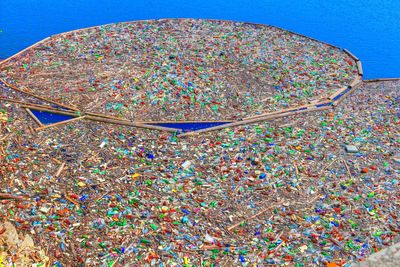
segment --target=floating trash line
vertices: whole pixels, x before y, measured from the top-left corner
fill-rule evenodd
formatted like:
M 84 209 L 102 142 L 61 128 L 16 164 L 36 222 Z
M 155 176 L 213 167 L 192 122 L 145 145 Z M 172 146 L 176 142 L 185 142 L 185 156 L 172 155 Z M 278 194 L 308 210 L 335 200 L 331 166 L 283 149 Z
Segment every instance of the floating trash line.
M 186 133 L 178 135 L 181 137 L 189 136 L 197 134 L 223 129 L 224 128 L 237 126 L 242 125 L 279 118 L 310 112 L 326 110 L 331 109 L 338 105 L 343 99 L 357 88 L 361 83 L 362 81 L 359 76 L 353 80 L 348 87 L 342 91 L 336 96 L 337 92 L 333 95 L 332 99 L 335 98 L 335 100 L 329 101 L 323 101 L 307 105 L 301 106 L 297 108 L 287 109 L 285 110 L 258 116 L 249 117 L 246 119 L 206 129 Z
M 40 126 L 35 130 L 41 130 L 61 125 L 83 119 L 100 122 L 109 123 L 128 126 L 177 133 L 182 137 L 223 129 L 228 127 L 232 127 L 279 118 L 310 112 L 319 111 L 330 109 L 336 106 L 362 82 L 360 75 L 350 83 L 350 85 L 337 91 L 326 100 L 319 102 L 269 113 L 261 114 L 235 121 L 157 121 L 153 122 L 149 121 L 143 121 L 137 122 L 101 114 L 93 113 L 84 113 L 77 110 L 74 111 L 62 110 L 44 105 L 34 104 L 29 104 L 19 101 L 10 99 L 0 98 L 0 101 L 4 101 L 15 102 L 22 105 L 35 122 Z M 56 117 L 60 120 L 53 123 L 47 123 L 45 116 Z M 31 96 L 47 102 L 47 99 L 31 94 Z M 21 92 L 13 86 L 11 87 L 6 83 L 2 81 L 8 88 Z M 61 106 L 59 103 L 52 101 L 50 103 Z M 33 110 L 38 112 L 31 112 Z

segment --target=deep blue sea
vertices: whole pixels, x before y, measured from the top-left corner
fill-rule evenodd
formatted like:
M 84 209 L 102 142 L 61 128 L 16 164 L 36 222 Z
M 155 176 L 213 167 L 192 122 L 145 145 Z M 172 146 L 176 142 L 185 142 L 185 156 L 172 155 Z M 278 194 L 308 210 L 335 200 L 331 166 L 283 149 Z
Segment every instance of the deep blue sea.
M 6 58 L 28 46 L 40 40 L 53 34 L 80 28 L 115 22 L 149 19 L 170 18 L 204 18 L 223 19 L 267 24 L 281 27 L 348 49 L 363 61 L 365 78 L 400 77 L 400 0 L 336 0 L 332 1 L 322 0 L 189 0 L 168 1 L 164 0 L 123 0 L 119 1 L 97 0 L 0 0 L 0 58 Z

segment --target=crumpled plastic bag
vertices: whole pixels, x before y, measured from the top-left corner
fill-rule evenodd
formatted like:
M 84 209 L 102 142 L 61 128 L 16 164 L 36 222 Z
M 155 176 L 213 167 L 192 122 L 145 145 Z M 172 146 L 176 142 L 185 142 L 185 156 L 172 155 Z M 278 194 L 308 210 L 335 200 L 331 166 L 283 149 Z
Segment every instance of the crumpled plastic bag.
M 17 266 L 34 266 L 39 263 L 46 264 L 50 259 L 45 255 L 44 251 L 39 248 L 35 246 L 34 242 L 31 236 L 29 235 L 18 234 L 18 232 L 12 223 L 8 222 L 0 223 L 0 267 Z M 36 260 L 32 257 L 30 256 L 34 254 L 36 259 L 40 258 L 40 261 Z

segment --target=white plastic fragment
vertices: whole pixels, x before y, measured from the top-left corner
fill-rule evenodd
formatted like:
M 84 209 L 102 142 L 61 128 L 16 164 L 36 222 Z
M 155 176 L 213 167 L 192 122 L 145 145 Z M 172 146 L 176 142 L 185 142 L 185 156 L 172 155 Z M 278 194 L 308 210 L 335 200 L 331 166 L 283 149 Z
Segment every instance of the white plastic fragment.
M 345 150 L 346 148 L 346 152 L 351 153 L 357 153 L 358 151 L 357 147 L 353 145 L 346 145 Z
M 192 163 L 190 161 L 186 161 L 182 164 L 182 168 L 184 169 L 188 169 L 191 165 Z

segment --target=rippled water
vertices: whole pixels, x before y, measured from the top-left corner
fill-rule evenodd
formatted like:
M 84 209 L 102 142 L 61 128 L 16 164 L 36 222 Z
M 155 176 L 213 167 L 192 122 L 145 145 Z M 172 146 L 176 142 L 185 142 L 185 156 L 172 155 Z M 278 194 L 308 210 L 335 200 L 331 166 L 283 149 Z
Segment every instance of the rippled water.
M 5 58 L 40 40 L 53 34 L 75 29 L 113 22 L 163 18 L 210 18 L 234 20 L 268 24 L 288 29 L 348 49 L 361 59 L 364 66 L 365 78 L 394 77 L 400 77 L 400 55 L 399 51 L 400 37 L 400 0 L 361 0 L 357 1 L 345 0 L 326 1 L 318 0 L 305 0 L 301 1 L 285 0 L 233 0 L 229 1 L 223 0 L 190 0 L 165 1 L 155 0 L 142 1 L 124 0 L 119 1 L 103 0 L 80 1 L 76 0 L 0 0 L 0 58 Z

